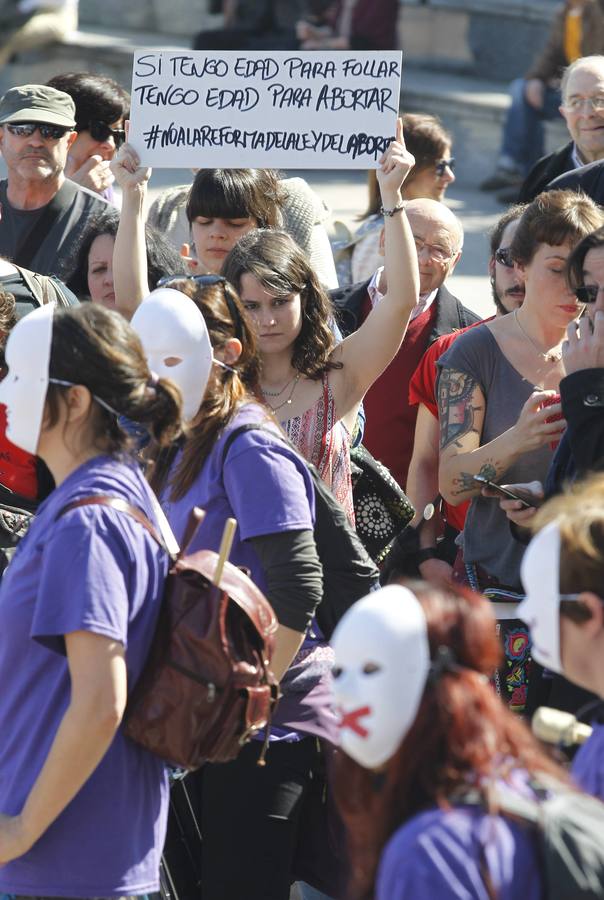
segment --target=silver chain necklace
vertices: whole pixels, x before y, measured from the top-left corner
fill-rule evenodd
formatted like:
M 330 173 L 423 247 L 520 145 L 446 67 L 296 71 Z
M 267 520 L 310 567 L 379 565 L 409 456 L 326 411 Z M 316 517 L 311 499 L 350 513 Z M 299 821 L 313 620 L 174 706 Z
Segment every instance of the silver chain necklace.
M 550 363 L 559 362 L 562 358 L 562 350 L 545 352 L 539 348 L 537 344 L 525 330 L 518 319 L 518 311 L 516 308 L 513 313 L 514 319 L 521 333 L 525 339 L 529 341 L 529 342 L 541 358 Z
M 279 410 L 286 405 L 291 405 L 293 396 L 302 373 L 297 373 L 295 377 L 292 379 L 293 383 L 291 390 L 288 397 L 279 404 L 273 407 L 269 402 L 268 404 L 271 409 L 275 412 Z M 266 392 L 261 388 L 262 392 L 265 397 L 267 396 Z M 283 391 L 279 392 L 282 393 Z
M 294 375 L 280 390 L 275 392 L 267 390 L 261 387 L 262 392 L 265 397 L 269 397 L 276 398 L 282 395 L 284 392 L 292 383 L 298 376 Z

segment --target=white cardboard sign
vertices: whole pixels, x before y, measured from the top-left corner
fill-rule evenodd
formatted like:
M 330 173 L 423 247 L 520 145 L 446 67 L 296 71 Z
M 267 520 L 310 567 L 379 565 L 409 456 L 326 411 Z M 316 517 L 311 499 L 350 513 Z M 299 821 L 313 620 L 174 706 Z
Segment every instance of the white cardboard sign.
M 141 48 L 134 55 L 130 141 L 141 157 L 141 164 L 159 167 L 222 167 L 374 169 L 394 134 L 399 102 L 402 59 L 401 52 L 306 51 L 244 52 L 166 51 Z

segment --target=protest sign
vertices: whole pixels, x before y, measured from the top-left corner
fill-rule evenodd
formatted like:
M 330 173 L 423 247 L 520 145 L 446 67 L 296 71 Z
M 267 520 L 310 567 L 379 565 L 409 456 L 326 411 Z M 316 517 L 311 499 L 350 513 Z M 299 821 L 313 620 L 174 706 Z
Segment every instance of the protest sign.
M 374 168 L 394 135 L 399 102 L 402 57 L 400 52 L 306 51 L 245 52 L 163 51 L 142 49 L 134 54 L 130 139 L 144 164 L 159 167 L 359 168 Z

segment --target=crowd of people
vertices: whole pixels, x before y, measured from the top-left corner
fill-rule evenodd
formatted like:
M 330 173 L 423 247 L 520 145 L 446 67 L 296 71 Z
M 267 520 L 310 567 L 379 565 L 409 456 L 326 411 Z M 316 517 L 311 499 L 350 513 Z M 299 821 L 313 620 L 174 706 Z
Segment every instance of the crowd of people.
M 214 900 L 309 900 L 527 897 L 534 900 L 555 896 L 537 817 L 553 798 L 590 817 L 593 827 L 577 826 L 579 858 L 589 876 L 568 897 L 604 896 L 604 859 L 588 841 L 604 831 L 604 666 L 604 478 L 604 211 L 580 164 L 596 161 L 604 99 L 604 57 L 576 55 L 561 75 L 562 109 L 573 141 L 554 157 L 538 160 L 519 201 L 504 211 L 491 234 L 488 260 L 494 315 L 482 322 L 446 286 L 463 252 L 463 224 L 443 201 L 454 176 L 453 138 L 433 115 L 406 114 L 368 182 L 368 205 L 346 245 L 330 243 L 328 208 L 304 180 L 269 169 L 202 169 L 146 206 L 151 173 L 126 139 L 130 96 L 108 77 L 69 72 L 44 85 L 17 85 L 0 98 L 0 147 L 8 173 L 0 185 L 0 549 L 0 896 L 10 898 L 171 896 Z M 236 522 L 229 557 L 269 599 L 277 621 L 269 663 L 281 695 L 269 723 L 258 733 L 241 722 L 241 749 L 234 760 L 208 762 L 186 776 L 125 735 L 128 701 L 146 665 L 173 571 L 167 546 L 221 553 L 228 521 Z M 389 547 L 380 574 L 356 535 L 359 450 L 387 468 L 373 468 L 376 494 L 395 479 L 416 511 Z M 531 715 L 543 705 L 593 723 L 591 736 L 572 759 L 539 743 L 529 730 Z M 374 589 L 361 599 L 338 596 L 335 631 L 321 617 L 334 569 L 354 580 L 360 559 Z M 180 789 L 200 844 L 188 846 L 189 870 L 180 869 L 186 835 L 173 798 Z M 348 561 L 326 539 L 325 509 L 332 529 L 347 537 Z M 560 853 L 558 889 L 573 874 Z M 188 525 L 195 506 L 205 513 L 192 537 Z M 211 703 L 225 702 L 212 683 Z

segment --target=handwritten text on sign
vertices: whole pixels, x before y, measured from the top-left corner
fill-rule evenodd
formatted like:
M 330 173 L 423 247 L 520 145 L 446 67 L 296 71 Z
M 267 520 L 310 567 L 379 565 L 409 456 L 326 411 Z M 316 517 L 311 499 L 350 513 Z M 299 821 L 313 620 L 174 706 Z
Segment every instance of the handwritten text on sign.
M 218 53 L 138 50 L 134 57 L 130 140 L 140 155 L 142 164 L 163 167 L 216 167 L 375 168 L 394 133 L 398 110 L 402 60 L 400 52 L 280 52 L 265 53 L 231 51 Z

